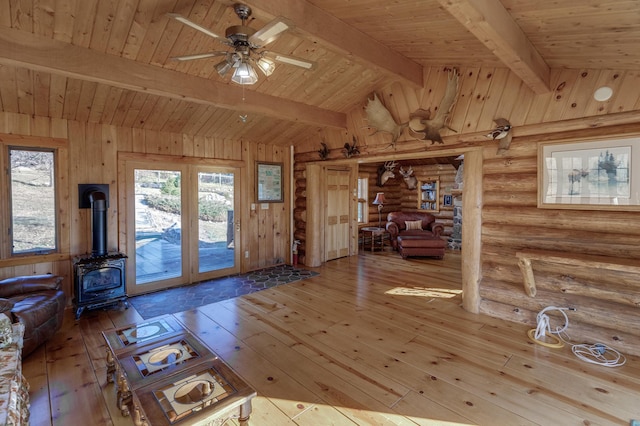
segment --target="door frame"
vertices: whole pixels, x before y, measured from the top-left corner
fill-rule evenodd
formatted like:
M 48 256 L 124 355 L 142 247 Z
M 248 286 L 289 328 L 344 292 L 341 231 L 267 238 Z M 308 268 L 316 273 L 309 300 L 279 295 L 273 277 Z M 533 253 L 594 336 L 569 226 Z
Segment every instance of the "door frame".
M 128 172 L 134 168 L 142 168 L 153 169 L 154 165 L 170 163 L 171 167 L 184 173 L 189 170 L 197 171 L 202 169 L 213 168 L 228 170 L 234 170 L 234 234 L 235 253 L 234 264 L 234 270 L 239 273 L 242 269 L 240 252 L 242 252 L 240 195 L 242 174 L 245 167 L 245 162 L 236 160 L 222 160 L 193 157 L 176 156 L 155 154 L 125 153 L 120 152 L 118 156 L 118 205 L 122 207 L 117 211 L 119 232 L 119 250 L 129 255 L 128 264 L 132 263 L 133 267 L 126 267 L 126 287 L 128 295 L 135 295 L 167 288 L 184 285 L 203 280 L 231 274 L 236 272 L 229 272 L 230 268 L 200 274 L 196 271 L 192 271 L 192 262 L 189 257 L 193 249 L 190 244 L 185 244 L 181 247 L 183 259 L 181 277 L 164 280 L 143 285 L 144 289 L 137 289 L 135 282 L 135 233 L 130 231 L 130 220 L 135 221 L 135 203 L 129 201 L 133 191 L 132 175 Z M 197 204 L 197 200 L 193 201 L 183 190 L 182 194 L 182 203 L 190 203 L 190 208 Z M 181 217 L 183 229 L 191 229 L 194 225 L 187 223 L 189 218 Z M 186 173 L 183 179 L 188 185 L 192 185 L 190 173 Z
M 465 310 L 474 313 L 480 313 L 480 294 L 479 287 L 481 280 L 482 218 L 483 192 L 482 184 L 483 172 L 483 147 L 459 147 L 455 148 L 427 151 L 422 156 L 415 153 L 393 154 L 348 160 L 347 166 L 343 161 L 335 165 L 355 168 L 356 175 L 353 189 L 357 184 L 357 164 L 362 163 L 377 163 L 383 161 L 412 159 L 419 158 L 433 158 L 460 155 L 464 155 L 464 184 L 462 214 L 464 219 L 462 225 L 464 236 L 462 243 L 462 276 L 463 306 Z M 305 265 L 312 267 L 319 267 L 324 261 L 322 255 L 324 251 L 321 235 L 324 200 L 323 195 L 322 185 L 307 185 L 306 209 L 307 208 Z M 306 164 L 306 170 L 307 182 L 322 182 L 322 169 L 330 165 L 314 162 Z M 352 233 L 352 238 L 357 238 L 357 222 Z

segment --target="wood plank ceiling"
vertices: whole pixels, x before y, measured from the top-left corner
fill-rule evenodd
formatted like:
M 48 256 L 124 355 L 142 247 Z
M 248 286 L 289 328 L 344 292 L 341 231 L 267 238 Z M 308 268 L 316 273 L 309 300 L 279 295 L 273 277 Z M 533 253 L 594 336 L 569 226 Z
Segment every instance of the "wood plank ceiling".
M 369 94 L 396 80 L 419 88 L 427 66 L 470 67 L 486 66 L 511 68 L 536 94 L 548 91 L 550 68 L 640 69 L 640 3 L 636 0 L 537 0 L 393 0 L 246 0 L 254 11 L 247 25 L 259 29 L 276 16 L 284 16 L 297 25 L 268 46 L 268 50 L 316 61 L 316 70 L 306 70 L 281 63 L 270 77 L 260 76 L 256 85 L 240 87 L 215 71 L 216 58 L 179 62 L 171 57 L 228 48 L 214 39 L 166 16 L 172 11 L 222 35 L 227 27 L 240 24 L 230 0 L 0 0 L 0 103 L 1 111 L 231 139 L 243 139 L 289 145 L 324 127 L 345 128 L 347 112 L 362 105 Z

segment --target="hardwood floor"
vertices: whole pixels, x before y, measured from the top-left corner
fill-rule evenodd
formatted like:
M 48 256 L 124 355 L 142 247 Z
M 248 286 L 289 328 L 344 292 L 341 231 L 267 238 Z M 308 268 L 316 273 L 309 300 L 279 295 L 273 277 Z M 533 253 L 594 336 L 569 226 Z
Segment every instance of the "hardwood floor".
M 597 366 L 578 360 L 568 347 L 554 350 L 530 343 L 525 333 L 531 327 L 468 313 L 461 308 L 460 254 L 448 252 L 444 260 L 418 259 L 401 260 L 397 253 L 381 252 L 334 260 L 316 269 L 319 276 L 173 315 L 257 390 L 251 421 L 253 426 L 310 425 L 434 425 L 457 424 L 499 425 L 627 425 L 632 418 L 640 418 L 640 361 L 630 356 L 625 366 L 616 369 Z M 69 308 L 63 330 L 24 361 L 24 373 L 31 386 L 32 425 L 120 425 L 133 424 L 116 410 L 113 386 L 105 380 L 105 347 L 100 331 L 142 320 L 132 307 L 125 311 L 88 311 L 76 322 Z

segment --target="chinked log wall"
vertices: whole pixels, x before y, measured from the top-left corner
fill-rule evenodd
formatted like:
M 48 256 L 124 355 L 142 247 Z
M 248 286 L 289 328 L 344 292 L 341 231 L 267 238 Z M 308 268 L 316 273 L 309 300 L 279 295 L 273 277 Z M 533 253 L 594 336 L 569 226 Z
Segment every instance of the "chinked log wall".
M 399 140 L 395 150 L 387 148 L 389 135 L 379 134 L 372 136 L 362 109 L 355 110 L 349 117 L 350 131 L 359 139 L 362 156 L 381 161 L 412 151 L 412 157 L 433 156 L 438 150 L 459 147 L 484 145 L 482 176 L 483 183 L 480 312 L 490 315 L 535 326 L 535 315 L 546 306 L 570 306 L 577 309 L 569 313 L 569 335 L 577 342 L 602 342 L 629 354 L 640 355 L 640 322 L 638 318 L 640 286 L 637 274 L 620 271 L 594 272 L 593 268 L 568 266 L 541 261 L 532 262 L 538 292 L 535 297 L 529 297 L 525 291 L 516 253 L 525 250 L 555 251 L 627 259 L 633 262 L 640 258 L 640 215 L 636 212 L 613 211 L 553 210 L 537 208 L 537 149 L 540 142 L 559 140 L 600 139 L 615 135 L 640 136 L 640 73 L 633 71 L 552 70 L 551 94 L 534 95 L 510 72 L 498 69 L 462 69 L 457 103 L 452 111 L 450 126 L 459 133 L 446 132 L 445 145 L 426 145 L 407 138 Z M 378 93 L 394 116 L 406 121 L 409 113 L 419 108 L 433 108 L 443 96 L 445 76 L 443 70 L 432 68 L 425 73 L 425 89 L 416 90 L 394 83 Z M 505 116 L 514 126 L 514 138 L 510 149 L 503 155 L 497 155 L 497 143 L 489 141 L 482 135 L 495 126 L 492 119 Z M 304 149 L 297 148 L 296 167 L 303 171 L 304 165 L 297 162 L 317 161 L 318 140 L 310 140 Z M 592 92 L 604 83 L 614 88 L 614 99 L 603 103 L 594 102 Z M 343 134 L 328 131 L 319 135 L 330 147 L 340 147 L 346 139 Z

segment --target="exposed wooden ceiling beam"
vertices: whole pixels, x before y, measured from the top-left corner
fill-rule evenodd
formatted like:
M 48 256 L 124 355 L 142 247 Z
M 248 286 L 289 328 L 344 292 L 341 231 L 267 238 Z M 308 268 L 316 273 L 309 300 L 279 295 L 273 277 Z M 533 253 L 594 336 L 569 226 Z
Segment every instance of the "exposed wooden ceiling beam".
M 473 34 L 532 89 L 537 94 L 542 94 L 550 92 L 550 69 L 541 56 L 499 0 L 438 0 L 440 4 Z
M 222 108 L 258 114 L 284 120 L 319 126 L 345 129 L 347 124 L 346 114 L 328 110 L 256 92 L 225 84 L 103 53 L 62 42 L 37 36 L 30 33 L 0 26 L 0 63 L 26 68 L 109 85 L 125 89 L 215 106 Z
M 332 50 L 351 58 L 355 61 L 380 70 L 416 87 L 424 87 L 423 79 L 424 73 L 422 65 L 400 54 L 366 34 L 349 25 L 305 0 L 247 0 L 243 2 L 254 8 L 265 12 L 273 16 L 283 16 L 293 21 L 297 29 L 316 39 L 320 40 Z

